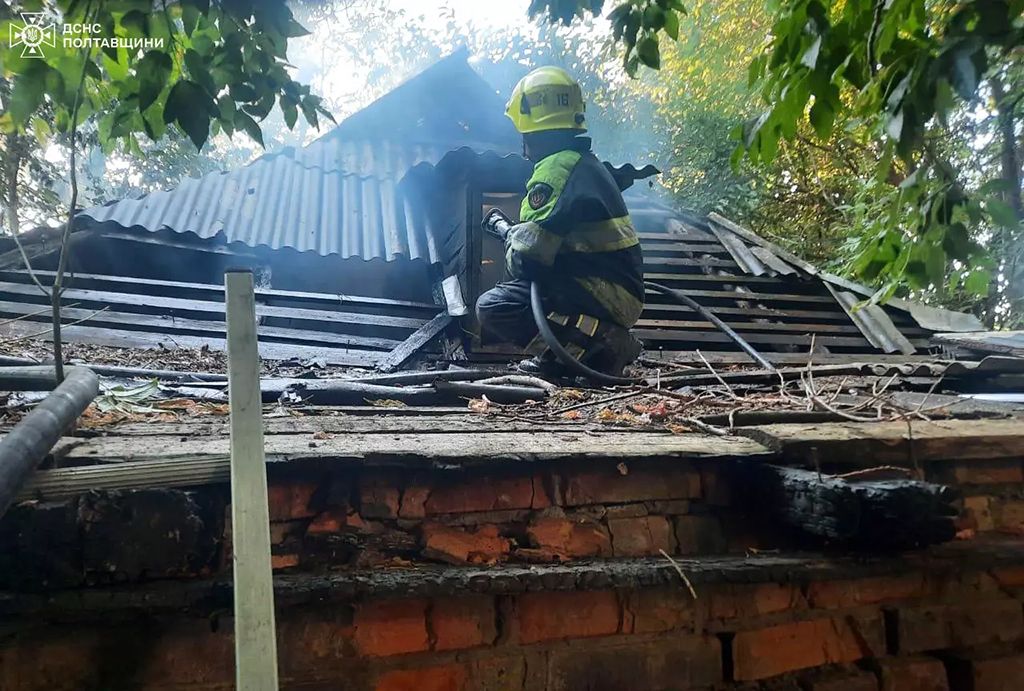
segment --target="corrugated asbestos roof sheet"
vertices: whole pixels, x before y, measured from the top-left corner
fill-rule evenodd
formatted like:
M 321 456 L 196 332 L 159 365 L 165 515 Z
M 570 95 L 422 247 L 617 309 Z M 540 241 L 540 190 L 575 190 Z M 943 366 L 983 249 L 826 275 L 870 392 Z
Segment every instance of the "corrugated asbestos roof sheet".
M 434 263 L 438 258 L 422 192 L 415 186 L 400 183 L 406 172 L 419 163 L 435 163 L 442 158 L 447 149 L 391 143 L 343 142 L 334 140 L 322 144 L 317 142 L 304 149 L 264 157 L 238 170 L 185 180 L 176 188 L 81 211 L 78 216 L 98 224 L 112 223 L 125 228 L 138 228 L 152 232 L 167 229 L 208 239 L 220 236 L 227 242 L 240 242 L 253 247 L 288 248 L 344 257 L 425 259 Z
M 467 65 L 465 51 L 460 51 L 425 70 L 341 123 L 336 129 L 305 147 L 268 154 L 241 169 L 184 181 L 176 188 L 80 211 L 78 225 L 107 224 L 154 232 L 165 229 L 257 247 L 288 248 L 345 258 L 422 259 L 435 264 L 440 258 L 427 211 L 428 194 L 422 187 L 402 179 L 419 163 L 437 164 L 449 151 L 462 147 L 512 151 L 519 138 L 503 114 L 504 104 L 495 91 Z

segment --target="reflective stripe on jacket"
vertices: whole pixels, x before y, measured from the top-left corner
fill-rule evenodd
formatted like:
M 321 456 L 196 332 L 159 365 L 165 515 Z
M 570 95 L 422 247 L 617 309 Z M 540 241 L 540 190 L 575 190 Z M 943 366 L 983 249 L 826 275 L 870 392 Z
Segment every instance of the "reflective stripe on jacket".
M 605 166 L 589 151 L 570 149 L 556 152 L 538 161 L 528 184 L 520 215 L 521 222 L 509 232 L 506 250 L 506 264 L 514 277 L 540 281 L 546 292 L 561 290 L 580 295 L 588 302 L 592 302 L 601 316 L 628 328 L 636 322 L 643 308 L 642 256 L 637 235 L 617 185 Z

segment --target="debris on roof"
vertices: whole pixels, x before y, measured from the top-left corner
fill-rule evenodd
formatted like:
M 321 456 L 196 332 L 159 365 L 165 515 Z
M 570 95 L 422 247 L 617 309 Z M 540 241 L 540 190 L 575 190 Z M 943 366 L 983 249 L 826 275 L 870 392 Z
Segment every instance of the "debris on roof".
M 936 334 L 934 338 L 937 344 L 952 346 L 974 352 L 1007 354 L 1018 357 L 1024 357 L 1024 331 L 998 331 L 994 332 L 945 333 Z

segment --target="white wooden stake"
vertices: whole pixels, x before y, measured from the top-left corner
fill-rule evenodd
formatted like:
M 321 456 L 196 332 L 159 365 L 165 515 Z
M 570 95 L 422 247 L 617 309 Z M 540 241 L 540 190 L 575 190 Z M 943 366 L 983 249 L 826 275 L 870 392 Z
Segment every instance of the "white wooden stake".
M 276 637 L 269 526 L 268 496 L 264 450 L 262 414 L 253 275 L 248 269 L 225 273 L 231 444 L 231 490 L 236 666 L 236 689 L 248 691 L 278 691 Z

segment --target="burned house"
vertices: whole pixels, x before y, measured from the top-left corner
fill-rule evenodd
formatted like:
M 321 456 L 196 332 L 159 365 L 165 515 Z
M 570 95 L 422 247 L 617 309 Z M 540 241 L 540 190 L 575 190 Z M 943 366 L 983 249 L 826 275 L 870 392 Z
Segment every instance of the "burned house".
M 1022 390 L 1024 350 L 1014 336 L 982 335 L 974 317 L 902 301 L 866 307 L 867 289 L 819 270 L 726 218 L 677 210 L 647 194 L 652 169 L 611 162 L 641 236 L 648 278 L 683 290 L 728 323 L 776 367 L 762 370 L 698 313 L 652 294 L 637 330 L 647 347 L 641 385 L 611 392 L 532 382 L 504 388 L 499 382 L 510 356 L 476 329 L 471 308 L 479 294 L 501 279 L 501 250 L 478 231 L 481 216 L 493 205 L 515 214 L 529 170 L 494 92 L 457 53 L 423 72 L 305 148 L 268 154 L 242 169 L 185 181 L 176 188 L 81 211 L 74 235 L 74 279 L 63 299 L 72 356 L 105 377 L 102 393 L 24 486 L 0 524 L 0 689 L 227 689 L 233 683 L 232 541 L 229 445 L 224 373 L 225 311 L 221 276 L 226 266 L 249 266 L 256 272 L 272 555 L 281 685 L 287 689 L 402 690 L 948 689 L 955 691 L 1017 690 L 1024 679 L 1024 429 L 1019 406 L 964 395 Z M 10 252 L 0 257 L 0 310 L 7 365 L 45 351 L 45 301 Z M 5 378 L 8 430 L 46 386 L 38 371 Z M 51 267 L 53 246 L 43 237 L 27 247 L 38 268 Z

